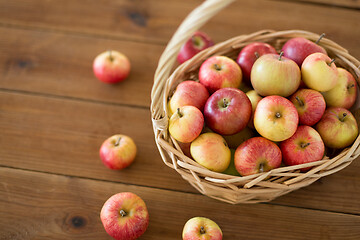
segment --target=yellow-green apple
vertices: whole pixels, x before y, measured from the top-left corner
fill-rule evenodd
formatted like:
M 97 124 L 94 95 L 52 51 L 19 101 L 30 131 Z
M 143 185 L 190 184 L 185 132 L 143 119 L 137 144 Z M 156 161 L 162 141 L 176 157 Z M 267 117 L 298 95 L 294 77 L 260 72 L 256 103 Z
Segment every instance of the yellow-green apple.
M 305 58 L 309 55 L 313 53 L 320 52 L 320 53 L 327 54 L 326 50 L 321 46 L 314 42 L 302 37 L 295 37 L 297 38 L 292 38 L 287 41 L 283 46 L 281 50 L 283 53 L 284 51 L 284 57 L 291 59 L 297 63 L 299 67 L 301 66 Z M 323 34 L 321 37 L 322 38 Z
M 336 83 L 335 87 L 326 92 L 322 92 L 328 107 L 342 107 L 348 109 L 352 107 L 357 97 L 357 84 L 355 79 L 352 74 L 345 69 L 343 68 L 338 68 L 338 74 L 339 72 L 337 84 Z
M 243 176 L 245 176 L 269 171 L 280 166 L 282 159 L 282 154 L 280 148 L 273 142 L 269 140 L 262 137 L 254 137 L 244 142 L 236 149 L 235 154 L 234 160 L 235 166 L 238 172 Z
M 132 164 L 136 156 L 137 150 L 135 143 L 131 137 L 121 134 L 117 134 L 110 137 L 103 142 L 100 148 L 99 153 L 100 157 L 102 161 L 105 166 L 111 169 L 119 170 L 127 167 Z
M 149 223 L 149 216 L 147 208 L 145 203 L 140 197 L 133 193 L 129 192 L 122 192 L 114 195 L 109 198 L 104 204 L 101 210 L 100 215 L 101 220 L 104 227 L 107 233 L 112 237 L 117 240 L 134 240 L 138 238 L 143 235 L 147 228 Z
M 199 79 L 200 83 L 206 87 L 210 93 L 212 93 L 221 88 L 226 88 L 230 87 L 233 88 L 238 88 L 242 81 L 242 72 L 240 68 L 236 62 L 230 58 L 225 56 L 213 56 L 204 61 L 201 66 L 199 70 Z
M 193 217 L 186 222 L 183 229 L 182 235 L 182 239 L 185 240 L 221 240 L 223 235 L 222 231 L 218 225 L 215 222 L 208 218 L 204 217 Z
M 238 56 L 236 61 L 241 68 L 243 75 L 244 82 L 245 81 L 250 83 L 250 76 L 252 67 L 254 63 L 260 56 L 271 53 L 276 55 L 276 49 L 272 46 L 266 43 L 260 42 L 255 42 L 247 45 L 241 50 Z
M 207 34 L 203 32 L 197 31 L 189 38 L 181 48 L 177 57 L 177 60 L 180 64 L 188 60 L 201 51 L 215 44 L 213 42 L 212 40 Z
M 214 131 L 222 135 L 231 135 L 239 132 L 246 127 L 250 119 L 252 111 L 251 103 L 249 99 L 244 92 L 238 89 L 234 88 L 222 88 L 213 93 L 208 99 L 205 105 L 204 110 L 204 116 L 206 125 Z
M 254 124 L 255 128 L 261 136 L 273 141 L 282 141 L 287 139 L 291 137 L 295 132 L 297 128 L 299 119 L 297 110 L 292 102 L 285 98 L 280 96 L 275 95 L 273 96 L 268 96 L 260 100 L 255 111 L 254 118 Z
M 231 152 L 225 140 L 221 135 L 214 133 L 203 133 L 191 143 L 190 150 L 192 156 L 195 161 L 206 168 L 213 171 L 218 172 L 222 172 L 226 170 L 230 163 L 231 157 Z
M 282 56 L 282 52 L 280 55 L 276 54 L 267 54 L 260 57 L 256 60 L 252 68 L 251 73 L 251 83 L 254 89 L 258 94 L 263 96 L 278 95 L 285 97 L 287 97 L 294 93 L 298 88 L 300 84 L 301 76 L 300 68 L 298 66 L 295 62 L 287 58 Z
M 336 86 L 338 79 L 338 71 L 336 66 L 334 62 L 330 57 L 323 53 L 313 53 L 306 57 L 302 64 L 301 69 L 302 79 L 306 85 L 308 87 L 315 90 L 320 91 L 328 91 Z
M 313 128 L 305 125 L 300 125 L 294 135 L 288 139 L 280 143 L 280 147 L 282 154 L 284 163 L 291 166 L 296 165 L 317 161 L 322 159 L 324 155 L 325 148 L 324 143 L 319 133 Z M 305 168 L 304 171 L 310 168 Z
M 326 103 L 321 93 L 315 90 L 311 89 L 301 89 L 296 92 L 290 97 L 290 101 L 294 104 L 298 112 L 299 118 L 299 124 L 311 126 L 317 123 L 321 118 L 326 108 Z
M 223 172 L 222 173 L 235 176 L 240 176 L 240 175 L 236 169 L 234 161 L 235 149 L 230 149 L 231 153 L 231 160 L 229 165 L 227 169 Z
M 198 108 L 199 110 L 203 111 L 204 106 L 209 96 L 209 94 L 207 90 L 203 85 L 198 82 L 197 82 L 189 80 L 187 81 L 181 82 L 176 88 L 176 89 L 174 93 L 169 102 L 170 114 L 170 116 L 175 112 L 177 111 L 177 108 L 188 105 L 194 106 Z
M 358 135 L 358 128 L 356 120 L 352 113 L 346 109 L 342 108 L 330 107 L 324 113 L 321 120 L 317 123 L 316 128 L 322 138 L 324 142 L 325 146 L 336 149 L 344 148 L 350 145 L 354 142 Z
M 254 128 L 254 114 L 258 103 L 262 98 L 255 90 L 251 90 L 247 92 L 246 93 L 251 103 L 252 107 L 252 115 L 249 121 L 248 126 L 248 127 L 253 128 Z
M 202 112 L 197 108 L 193 106 L 184 106 L 179 108 L 178 108 L 176 112 L 172 115 L 169 121 L 169 131 L 172 137 L 181 142 L 186 143 L 191 142 L 199 136 L 203 128 L 204 122 L 204 118 Z
M 235 149 L 243 142 L 255 136 L 255 130 L 252 129 L 248 127 L 246 127 L 237 133 L 232 135 L 223 135 L 223 137 L 227 143 L 230 148 L 234 148 Z
M 107 83 L 116 83 L 125 80 L 128 76 L 130 72 L 131 67 L 129 59 L 122 53 L 113 50 L 109 50 L 100 54 L 94 59 L 93 66 L 93 71 L 96 77 L 101 81 Z

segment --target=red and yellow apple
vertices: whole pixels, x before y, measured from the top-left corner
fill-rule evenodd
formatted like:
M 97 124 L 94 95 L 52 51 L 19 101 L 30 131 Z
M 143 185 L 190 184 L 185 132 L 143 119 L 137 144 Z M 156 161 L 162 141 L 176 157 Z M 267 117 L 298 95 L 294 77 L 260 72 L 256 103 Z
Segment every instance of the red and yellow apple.
M 183 229 L 182 235 L 182 239 L 185 240 L 221 240 L 223 235 L 222 231 L 218 225 L 215 222 L 208 218 L 202 217 L 193 217 L 186 222 Z
M 252 107 L 252 115 L 249 121 L 248 126 L 248 127 L 253 128 L 254 128 L 254 115 L 258 102 L 264 97 L 261 97 L 255 90 L 251 90 L 247 92 L 246 93 L 251 103 Z

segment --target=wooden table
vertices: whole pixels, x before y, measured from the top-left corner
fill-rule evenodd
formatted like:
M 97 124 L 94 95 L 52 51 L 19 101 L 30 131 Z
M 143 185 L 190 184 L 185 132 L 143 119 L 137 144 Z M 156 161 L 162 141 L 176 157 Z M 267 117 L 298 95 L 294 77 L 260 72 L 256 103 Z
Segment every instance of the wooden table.
M 217 222 L 223 230 L 224 239 L 360 239 L 360 159 L 355 160 L 348 168 L 324 178 L 307 187 L 281 197 L 269 203 L 246 205 L 230 205 L 201 195 L 174 171 L 163 164 L 154 142 L 149 110 L 151 89 L 157 62 L 166 44 L 186 15 L 203 1 L 197 0 L 103 0 L 0 0 L 0 239 L 111 239 L 106 233 L 98 216 L 104 202 L 112 195 L 119 192 L 130 191 L 142 197 L 147 204 L 150 215 L 150 223 L 148 229 L 141 239 L 180 239 L 184 223 L 193 216 L 205 216 Z M 214 18 L 203 28 L 217 43 L 231 37 L 264 29 L 302 29 L 318 33 L 326 32 L 326 36 L 348 49 L 353 56 L 360 60 L 360 2 L 356 0 L 316 0 L 298 1 L 259 0 L 253 1 L 239 0 Z M 135 163 L 127 169 L 120 171 L 113 171 L 104 167 L 98 156 L 99 147 L 104 140 L 115 133 L 127 134 L 134 139 L 138 147 L 138 154 Z M 96 80 L 92 71 L 92 61 L 97 54 L 108 49 L 115 49 L 124 53 L 130 58 L 132 66 L 131 76 L 125 82 L 115 85 L 107 85 Z

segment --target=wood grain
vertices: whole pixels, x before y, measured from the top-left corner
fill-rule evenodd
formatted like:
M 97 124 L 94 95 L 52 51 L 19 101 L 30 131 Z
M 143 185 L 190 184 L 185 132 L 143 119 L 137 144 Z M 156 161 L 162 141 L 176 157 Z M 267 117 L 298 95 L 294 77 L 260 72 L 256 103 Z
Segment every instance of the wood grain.
M 136 186 L 83 179 L 4 168 L 0 168 L 0 210 L 1 214 L 0 223 L 0 239 L 24 240 L 29 239 L 86 239 L 90 240 L 111 239 L 103 228 L 99 217 L 99 213 L 104 202 L 115 193 L 127 191 L 133 192 L 141 197 L 147 205 L 150 217 L 150 223 L 148 229 L 140 239 L 180 239 L 183 226 L 188 219 L 195 216 L 205 216 L 217 222 L 223 231 L 224 240 L 239 239 L 259 240 L 264 239 L 343 239 L 360 239 L 360 216 L 350 215 L 264 204 L 250 205 L 231 205 L 208 199 L 204 196 Z
M 0 91 L 0 157 L 0 165 L 59 174 L 148 186 L 186 192 L 198 193 L 177 173 L 163 164 L 154 142 L 149 113 L 147 109 L 128 107 L 49 97 Z M 360 214 L 359 196 L 360 187 L 358 183 L 360 179 L 360 160 L 358 159 L 347 168 L 335 174 L 324 178 L 308 187 L 286 195 L 270 203 L 349 213 Z M 135 140 L 139 151 L 135 162 L 127 169 L 120 171 L 109 170 L 103 166 L 98 156 L 98 150 L 103 140 L 116 133 L 123 133 L 129 135 Z

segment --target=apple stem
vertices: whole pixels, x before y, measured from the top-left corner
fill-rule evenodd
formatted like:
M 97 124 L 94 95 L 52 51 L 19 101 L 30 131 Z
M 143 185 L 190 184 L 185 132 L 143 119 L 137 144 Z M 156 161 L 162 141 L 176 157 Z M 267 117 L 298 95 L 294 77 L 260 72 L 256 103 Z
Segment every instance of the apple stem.
M 274 115 L 278 118 L 282 117 L 280 116 L 282 115 L 278 112 Z
M 346 116 L 347 116 L 347 113 L 343 113 L 342 118 L 340 118 L 340 121 L 343 122 L 344 121 Z
M 127 214 L 122 208 L 120 211 L 121 217 L 125 217 Z
M 297 96 L 295 98 L 298 102 L 300 106 L 304 106 L 304 104 L 302 100 Z
M 183 118 L 183 115 L 180 110 L 180 108 L 177 108 L 177 113 L 181 119 L 182 116 Z
M 223 102 L 223 107 L 226 108 L 229 104 L 229 103 L 224 97 Z
M 260 56 L 258 52 L 255 52 L 254 54 L 257 59 L 260 57 Z
M 262 163 L 260 163 L 259 167 L 259 171 L 260 173 L 264 172 L 264 164 Z
M 322 33 L 319 38 L 315 43 L 318 44 L 325 35 L 325 33 Z
M 115 145 L 116 146 L 118 146 L 120 143 L 121 137 L 119 137 L 116 142 Z
M 110 62 L 111 60 L 111 63 L 114 59 L 112 55 L 112 50 L 108 50 Z
M 332 59 L 331 62 L 328 63 L 328 66 L 332 66 L 330 65 L 335 62 L 335 59 Z
M 285 52 L 281 51 L 278 59 L 280 62 L 282 59 L 282 57 L 284 53 Z
M 300 147 L 301 145 L 301 148 L 304 148 L 310 145 L 310 143 L 301 143 Z
M 221 69 L 221 68 L 218 64 L 214 64 L 214 66 L 215 70 L 220 71 Z
M 205 234 L 206 232 L 203 226 L 201 226 L 200 229 L 200 234 Z

